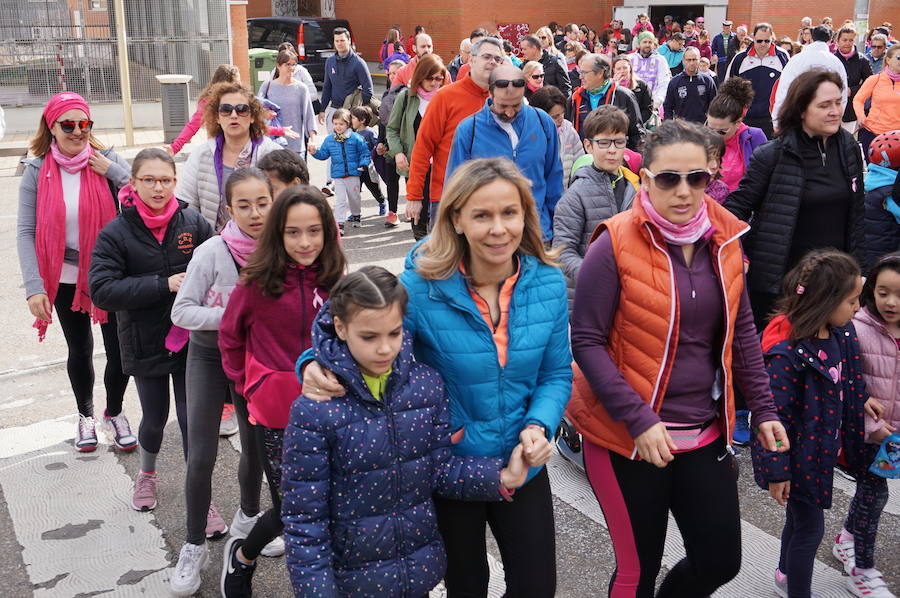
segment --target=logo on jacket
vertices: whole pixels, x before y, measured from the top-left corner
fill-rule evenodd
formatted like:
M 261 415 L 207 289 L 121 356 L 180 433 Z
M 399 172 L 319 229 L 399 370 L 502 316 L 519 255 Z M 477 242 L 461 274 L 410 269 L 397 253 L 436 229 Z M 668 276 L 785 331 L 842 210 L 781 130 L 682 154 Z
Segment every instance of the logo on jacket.
M 698 94 L 701 96 L 705 95 L 706 91 L 706 86 L 704 85 L 698 85 L 697 88 Z
M 185 254 L 190 254 L 194 247 L 193 238 L 192 233 L 188 232 L 183 232 L 178 235 L 177 240 L 177 248 Z
M 314 289 L 313 294 L 313 300 L 312 304 L 315 309 L 321 308 L 324 303 L 324 299 L 318 294 L 318 289 Z
M 677 88 L 677 91 L 679 98 L 684 99 L 686 98 L 688 94 L 687 89 L 686 87 L 682 86 Z

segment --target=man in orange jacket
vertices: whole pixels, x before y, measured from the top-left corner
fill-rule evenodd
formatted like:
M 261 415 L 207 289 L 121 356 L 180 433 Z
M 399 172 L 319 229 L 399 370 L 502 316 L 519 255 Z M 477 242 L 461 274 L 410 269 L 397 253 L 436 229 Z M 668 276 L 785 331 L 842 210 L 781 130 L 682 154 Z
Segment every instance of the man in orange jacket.
M 501 42 L 498 38 L 486 37 L 473 44 L 470 62 L 471 68 L 469 76 L 441 89 L 430 102 L 420 125 L 416 138 L 415 149 L 411 157 L 410 172 L 407 188 L 406 217 L 416 225 L 427 219 L 432 223 L 436 214 L 442 191 L 446 168 L 456 127 L 464 119 L 480 110 L 488 97 L 489 74 L 504 61 Z M 426 177 L 430 168 L 430 205 L 426 212 L 422 212 Z

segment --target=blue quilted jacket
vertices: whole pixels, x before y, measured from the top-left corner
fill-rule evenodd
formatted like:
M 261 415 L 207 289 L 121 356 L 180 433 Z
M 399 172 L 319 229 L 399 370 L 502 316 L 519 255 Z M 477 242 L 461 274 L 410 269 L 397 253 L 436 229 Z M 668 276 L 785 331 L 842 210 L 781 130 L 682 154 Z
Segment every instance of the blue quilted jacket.
M 336 373 L 349 394 L 324 402 L 313 402 L 302 397 L 294 401 L 285 435 L 282 474 L 282 517 L 285 527 L 287 565 L 296 596 L 309 597 L 421 598 L 440 581 L 445 571 L 446 558 L 431 499 L 432 493 L 458 500 L 499 500 L 501 458 L 459 457 L 451 455 L 448 399 L 442 380 L 433 369 L 412 359 L 412 338 L 408 331 L 387 383 L 384 401 L 375 400 L 363 379 L 344 342 L 337 338 L 327 302 L 319 312 L 312 330 L 314 355 L 321 365 Z
M 506 366 L 500 367 L 492 333 L 471 297 L 464 276 L 458 270 L 446 280 L 425 280 L 414 269 L 416 245 L 408 255 L 401 279 L 410 296 L 404 326 L 413 335 L 415 359 L 436 369 L 444 379 L 449 395 L 452 430 L 464 430 L 464 438 L 453 447 L 454 454 L 496 457 L 508 460 L 523 428 L 532 423 L 542 425 L 550 438 L 560 421 L 571 392 L 572 376 L 565 278 L 560 269 L 543 264 L 535 257 L 521 254 L 519 276 L 513 291 L 508 322 L 508 353 Z M 528 480 L 540 470 L 532 467 Z
M 353 176 L 360 176 L 360 168 L 368 165 L 371 159 L 368 147 L 362 136 L 354 132 L 349 132 L 348 138 L 339 143 L 332 134 L 327 135 L 318 149 L 312 156 L 320 160 L 331 159 L 331 178 L 341 178 Z

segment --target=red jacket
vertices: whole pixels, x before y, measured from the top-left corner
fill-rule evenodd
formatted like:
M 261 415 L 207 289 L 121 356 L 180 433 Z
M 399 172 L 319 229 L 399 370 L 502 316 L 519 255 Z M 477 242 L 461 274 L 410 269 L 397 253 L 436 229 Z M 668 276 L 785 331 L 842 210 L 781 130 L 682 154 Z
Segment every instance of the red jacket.
M 311 326 L 320 308 L 328 297 L 328 292 L 316 285 L 316 268 L 292 264 L 287 267 L 282 296 L 278 297 L 265 296 L 255 284 L 248 285 L 240 284 L 232 292 L 220 325 L 218 341 L 224 372 L 235 383 L 237 392 L 246 397 L 249 412 L 255 420 L 267 427 L 283 429 L 287 426 L 291 402 L 302 392 L 294 370 L 296 361 L 300 354 L 312 345 Z
M 445 172 L 451 149 L 454 134 L 459 123 L 466 118 L 477 112 L 483 107 L 488 96 L 488 91 L 480 87 L 469 76 L 441 89 L 430 102 L 417 133 L 414 151 L 411 158 L 410 175 L 407 185 L 407 200 L 422 201 L 426 173 L 431 166 L 430 201 L 435 202 L 440 200 L 444 182 Z

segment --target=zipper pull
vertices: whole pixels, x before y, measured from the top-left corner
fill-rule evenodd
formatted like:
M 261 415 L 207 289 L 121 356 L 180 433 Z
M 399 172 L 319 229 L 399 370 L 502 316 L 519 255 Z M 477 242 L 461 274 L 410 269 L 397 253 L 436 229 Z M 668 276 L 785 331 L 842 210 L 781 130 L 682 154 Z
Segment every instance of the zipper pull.
M 694 289 L 692 289 L 692 299 L 695 299 L 696 297 L 696 290 Z

